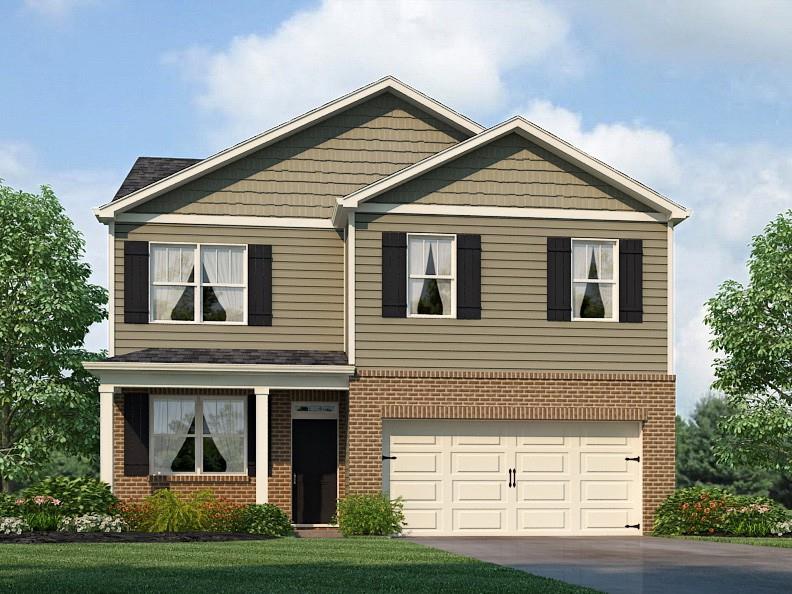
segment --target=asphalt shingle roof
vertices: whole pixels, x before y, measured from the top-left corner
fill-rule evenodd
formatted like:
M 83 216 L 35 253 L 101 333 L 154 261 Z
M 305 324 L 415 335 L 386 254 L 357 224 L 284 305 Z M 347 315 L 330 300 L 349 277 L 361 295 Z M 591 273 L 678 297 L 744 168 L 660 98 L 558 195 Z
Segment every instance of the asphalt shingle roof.
M 169 363 L 197 363 L 297 365 L 348 365 L 346 353 L 335 351 L 300 350 L 222 349 L 159 348 L 151 348 L 115 356 L 106 360 L 110 362 Z
M 201 159 L 157 157 L 138 157 L 113 199 L 117 200 L 131 193 L 176 173 L 192 165 L 201 161 Z

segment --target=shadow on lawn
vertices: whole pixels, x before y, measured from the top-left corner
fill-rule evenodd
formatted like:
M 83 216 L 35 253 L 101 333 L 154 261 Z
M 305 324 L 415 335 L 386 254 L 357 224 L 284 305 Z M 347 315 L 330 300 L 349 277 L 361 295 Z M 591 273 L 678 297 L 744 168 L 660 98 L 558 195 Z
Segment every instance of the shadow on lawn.
M 478 592 L 487 591 L 510 592 L 567 593 L 587 591 L 576 587 L 499 566 L 476 563 L 405 563 L 385 564 L 315 563 L 273 564 L 258 565 L 247 563 L 231 566 L 212 567 L 212 554 L 208 554 L 203 567 L 172 566 L 168 567 L 139 564 L 97 564 L 86 567 L 70 567 L 61 563 L 52 568 L 46 563 L 0 562 L 0 591 L 15 592 L 45 592 L 49 591 L 89 593 L 94 592 L 207 592 L 211 593 L 265 591 L 290 592 Z

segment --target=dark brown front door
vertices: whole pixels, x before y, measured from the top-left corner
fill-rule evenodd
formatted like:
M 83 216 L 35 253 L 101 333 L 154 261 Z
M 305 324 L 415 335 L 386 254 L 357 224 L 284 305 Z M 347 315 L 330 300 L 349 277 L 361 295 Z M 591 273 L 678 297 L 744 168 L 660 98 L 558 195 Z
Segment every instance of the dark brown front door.
M 294 419 L 292 430 L 292 503 L 293 521 L 297 524 L 327 524 L 335 513 L 337 493 L 337 421 L 320 419 Z

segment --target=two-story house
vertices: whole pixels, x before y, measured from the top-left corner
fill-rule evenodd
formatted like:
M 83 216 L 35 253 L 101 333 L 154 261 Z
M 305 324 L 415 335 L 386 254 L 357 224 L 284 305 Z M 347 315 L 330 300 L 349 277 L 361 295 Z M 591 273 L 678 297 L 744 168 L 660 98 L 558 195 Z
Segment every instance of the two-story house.
M 113 200 L 94 211 L 109 230 L 110 358 L 85 366 L 101 380 L 101 476 L 120 498 L 139 498 L 165 486 L 182 492 L 207 488 L 240 502 L 271 502 L 283 508 L 297 525 L 326 525 L 344 494 L 382 491 L 404 499 L 408 532 L 415 535 L 642 534 L 658 504 L 674 487 L 675 382 L 672 356 L 673 230 L 689 211 L 519 116 L 487 129 L 390 76 L 205 159 L 138 158 Z

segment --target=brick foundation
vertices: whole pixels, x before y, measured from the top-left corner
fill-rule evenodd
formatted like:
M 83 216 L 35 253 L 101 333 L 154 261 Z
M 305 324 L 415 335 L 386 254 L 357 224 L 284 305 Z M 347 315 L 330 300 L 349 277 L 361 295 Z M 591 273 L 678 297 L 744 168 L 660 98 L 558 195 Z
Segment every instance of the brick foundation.
M 348 492 L 374 492 L 381 489 L 381 466 L 382 418 L 526 420 L 643 420 L 643 525 L 652 526 L 654 509 L 675 487 L 675 376 L 660 374 L 620 374 L 513 372 L 477 372 L 386 370 L 361 370 L 350 383 L 349 414 Z

